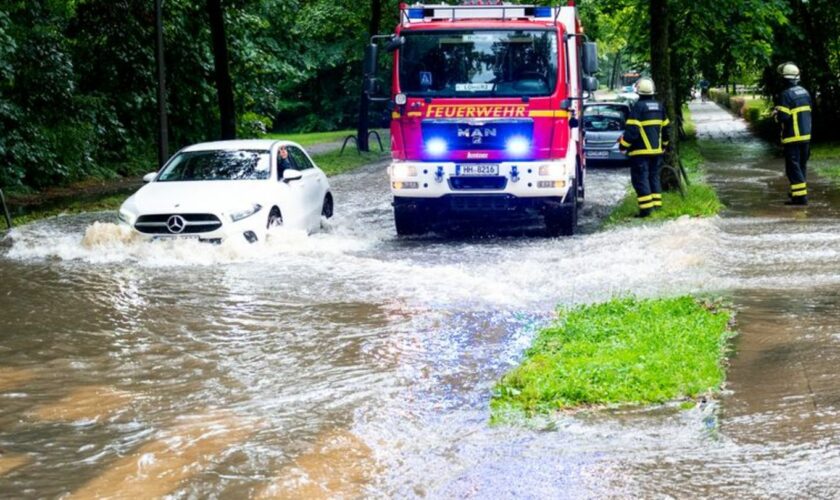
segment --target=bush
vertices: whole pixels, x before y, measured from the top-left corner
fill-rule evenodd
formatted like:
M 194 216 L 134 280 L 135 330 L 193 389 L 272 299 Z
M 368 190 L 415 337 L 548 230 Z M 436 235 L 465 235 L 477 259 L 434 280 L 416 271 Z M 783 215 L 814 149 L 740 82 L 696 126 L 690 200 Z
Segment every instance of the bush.
M 749 107 L 744 110 L 743 116 L 749 123 L 753 124 L 757 124 L 762 118 L 762 113 L 761 109 L 754 107 Z
M 739 116 L 743 116 L 743 112 L 746 105 L 746 100 L 742 97 L 729 97 L 729 109 L 735 114 Z
M 247 112 L 238 120 L 237 129 L 237 136 L 244 139 L 262 137 L 272 129 L 273 123 L 271 119 L 253 112 Z

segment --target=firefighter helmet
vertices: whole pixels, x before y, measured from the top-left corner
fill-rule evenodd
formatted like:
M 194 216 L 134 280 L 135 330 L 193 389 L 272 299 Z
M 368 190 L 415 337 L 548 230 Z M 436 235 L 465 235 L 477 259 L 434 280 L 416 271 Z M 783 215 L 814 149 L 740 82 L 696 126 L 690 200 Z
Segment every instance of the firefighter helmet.
M 790 80 L 799 80 L 800 76 L 800 70 L 794 63 L 788 62 L 782 64 L 777 68 L 780 75 L 784 78 Z
M 655 85 L 653 80 L 645 77 L 640 79 L 636 84 L 636 92 L 640 95 L 654 95 L 656 91 L 655 90 Z

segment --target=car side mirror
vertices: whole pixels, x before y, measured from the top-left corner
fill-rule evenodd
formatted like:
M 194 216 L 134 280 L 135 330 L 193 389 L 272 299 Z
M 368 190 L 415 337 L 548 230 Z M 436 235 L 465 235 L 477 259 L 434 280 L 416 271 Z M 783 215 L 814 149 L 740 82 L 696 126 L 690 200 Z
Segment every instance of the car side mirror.
M 302 179 L 302 173 L 298 170 L 292 169 L 288 169 L 283 171 L 283 181 L 287 183 L 298 180 Z
M 148 183 L 154 181 L 157 176 L 157 172 L 151 172 L 153 173 L 149 173 L 144 176 L 143 177 L 143 182 Z
M 599 82 L 597 78 L 593 76 L 587 76 L 583 78 L 583 89 L 588 92 L 594 92 L 598 90 L 599 86 Z

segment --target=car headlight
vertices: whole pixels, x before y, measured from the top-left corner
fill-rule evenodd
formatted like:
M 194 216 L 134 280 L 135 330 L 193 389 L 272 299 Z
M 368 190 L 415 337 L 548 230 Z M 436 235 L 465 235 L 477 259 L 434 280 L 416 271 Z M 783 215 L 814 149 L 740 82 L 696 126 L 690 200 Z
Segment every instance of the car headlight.
M 245 219 L 255 214 L 261 210 L 262 206 L 258 204 L 255 204 L 250 207 L 246 209 L 239 211 L 231 213 L 230 216 L 232 222 L 237 222 L 241 220 Z
M 130 212 L 124 209 L 120 209 L 118 215 L 119 220 L 125 224 L 129 226 L 133 226 L 136 220 L 136 216 Z

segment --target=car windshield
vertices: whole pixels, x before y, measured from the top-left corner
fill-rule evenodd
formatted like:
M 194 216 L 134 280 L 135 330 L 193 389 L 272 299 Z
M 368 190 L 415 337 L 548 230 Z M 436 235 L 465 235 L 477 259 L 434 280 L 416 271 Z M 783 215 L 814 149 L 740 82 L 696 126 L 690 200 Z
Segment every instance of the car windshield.
M 270 156 L 268 151 L 262 150 L 214 150 L 212 151 L 198 151 L 181 153 L 171 160 L 157 180 L 159 182 L 208 181 L 231 180 L 262 180 L 270 178 Z
M 557 84 L 558 54 L 557 37 L 555 31 L 541 30 L 466 30 L 448 31 L 405 33 L 405 45 L 400 49 L 399 78 L 401 91 L 411 96 L 463 96 L 467 95 L 522 96 L 543 96 L 552 94 Z
M 615 131 L 620 131 L 624 130 L 627 117 L 627 110 L 619 106 L 587 106 L 584 111 L 584 127 L 586 131 L 594 132 Z

